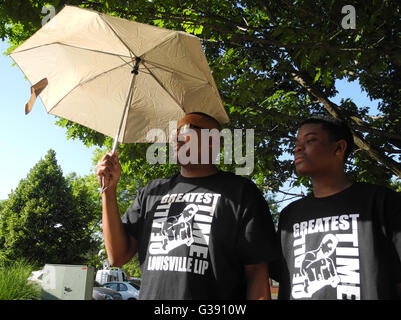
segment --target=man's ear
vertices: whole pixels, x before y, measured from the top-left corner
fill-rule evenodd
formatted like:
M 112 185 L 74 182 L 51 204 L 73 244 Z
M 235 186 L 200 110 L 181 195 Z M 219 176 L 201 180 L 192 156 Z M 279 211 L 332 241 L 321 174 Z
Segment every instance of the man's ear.
M 336 141 L 336 143 L 337 145 L 335 151 L 336 155 L 340 155 L 344 158 L 345 153 L 347 146 L 347 142 L 344 140 L 343 139 Z

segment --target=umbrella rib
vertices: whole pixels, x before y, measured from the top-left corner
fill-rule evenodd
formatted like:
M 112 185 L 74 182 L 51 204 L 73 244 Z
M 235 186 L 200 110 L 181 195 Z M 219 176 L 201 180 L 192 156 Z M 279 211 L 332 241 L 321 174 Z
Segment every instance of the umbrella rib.
M 141 57 L 145 57 L 147 53 L 148 53 L 159 47 L 169 41 L 173 38 L 177 37 L 177 34 L 175 33 L 173 33 L 170 35 L 165 39 L 161 42 L 151 48 L 147 51 L 142 54 Z
M 164 69 L 173 73 L 173 72 L 180 73 L 193 78 L 201 81 L 206 83 L 210 83 L 209 82 L 197 77 L 195 77 L 192 75 L 181 71 L 175 70 L 172 69 L 160 64 L 151 61 L 146 59 L 146 54 L 150 52 L 164 44 L 172 39 L 176 37 L 178 37 L 178 33 L 174 33 L 166 39 L 150 49 L 146 52 L 141 55 L 144 59 L 144 61 L 150 64 L 152 64 L 162 69 Z
M 130 48 L 121 38 L 114 29 L 109 23 L 105 18 L 104 20 L 103 14 L 98 13 L 100 18 L 101 18 L 112 31 L 115 35 L 127 49 L 128 51 L 132 53 L 134 57 L 138 57 L 137 56 Z
M 59 43 L 59 44 L 67 46 L 74 48 L 90 51 L 98 53 L 104 54 L 121 57 L 125 57 L 129 58 L 131 57 L 121 54 L 117 54 L 103 51 L 94 49 L 83 48 L 67 44 L 65 44 Z
M 123 64 L 118 66 L 103 72 L 98 74 L 95 76 L 83 82 L 78 83 L 76 86 L 75 86 L 62 97 L 48 112 L 49 113 L 68 95 L 78 87 L 87 83 L 105 74 L 113 71 L 124 66 L 125 65 L 130 63 L 125 63 Z
M 130 58 L 130 57 L 125 55 L 107 52 L 98 50 L 81 47 L 76 46 L 59 42 L 53 42 L 51 43 L 45 44 L 33 47 L 16 52 L 12 52 L 8 55 L 18 54 L 21 53 L 35 49 L 52 45 L 58 44 L 62 46 L 65 46 L 78 49 L 100 53 L 108 55 L 116 56 L 121 57 L 125 57 Z
M 169 91 L 159 80 L 149 69 L 145 64 L 143 64 L 145 68 L 149 71 L 149 73 L 157 82 L 170 96 L 177 104 L 178 105 L 181 107 L 181 103 L 178 101 L 177 100 Z
M 159 64 L 158 63 L 147 60 L 145 60 L 145 62 L 161 69 L 168 71 L 172 73 L 179 73 L 187 76 L 205 83 L 209 83 L 207 80 L 196 77 L 192 75 L 178 70 L 174 70 L 166 66 Z M 147 68 L 148 70 L 150 69 L 148 68 Z
M 82 85 L 87 83 L 105 74 L 113 71 L 126 65 L 130 65 L 129 62 L 124 62 L 123 64 L 113 68 L 105 71 L 101 73 L 100 73 L 93 77 L 84 81 L 84 82 L 79 83 L 78 85 L 82 84 Z

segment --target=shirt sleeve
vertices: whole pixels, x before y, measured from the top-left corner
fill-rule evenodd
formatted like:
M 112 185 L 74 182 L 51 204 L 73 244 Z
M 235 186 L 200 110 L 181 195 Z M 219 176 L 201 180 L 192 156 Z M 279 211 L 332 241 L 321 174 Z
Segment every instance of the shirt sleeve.
M 393 262 L 393 269 L 395 273 L 395 279 L 397 283 L 401 283 L 401 193 L 391 191 L 387 193 L 385 205 L 386 225 L 386 233 L 387 237 L 391 242 L 390 256 Z
M 143 220 L 143 213 L 142 206 L 144 194 L 144 189 L 140 189 L 137 194 L 137 196 L 123 216 L 121 220 L 126 231 L 137 240 L 139 239 L 139 232 L 142 228 L 141 227 Z
M 238 250 L 241 262 L 245 265 L 264 263 L 268 263 L 277 259 L 278 257 L 278 247 L 277 236 L 272 217 L 267 203 L 259 190 L 256 186 L 252 186 L 251 191 L 246 198 L 247 198 L 243 213 L 242 221 L 240 223 L 240 231 L 238 239 Z

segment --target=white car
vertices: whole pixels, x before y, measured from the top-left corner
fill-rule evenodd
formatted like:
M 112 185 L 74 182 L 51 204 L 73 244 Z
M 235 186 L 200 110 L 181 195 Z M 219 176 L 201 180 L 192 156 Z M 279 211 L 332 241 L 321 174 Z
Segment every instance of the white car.
M 123 300 L 138 300 L 139 298 L 139 290 L 137 289 L 128 282 L 116 281 L 112 281 L 114 282 L 108 282 L 104 284 L 103 283 L 103 287 L 109 288 L 116 291 L 121 294 Z

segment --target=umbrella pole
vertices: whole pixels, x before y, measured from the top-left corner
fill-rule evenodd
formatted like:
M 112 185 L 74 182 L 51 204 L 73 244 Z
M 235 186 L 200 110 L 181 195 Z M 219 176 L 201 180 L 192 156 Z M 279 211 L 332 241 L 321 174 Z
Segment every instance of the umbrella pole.
M 118 138 L 120 134 L 125 115 L 128 109 L 128 108 L 131 104 L 133 94 L 133 90 L 136 76 L 138 73 L 139 64 L 141 60 L 139 57 L 136 57 L 135 64 L 133 70 L 130 72 L 133 74 L 129 88 L 129 90 L 125 104 L 122 115 L 120 121 L 118 130 L 116 136 L 115 135 L 112 151 L 112 156 L 115 152 L 118 144 Z M 102 193 L 109 187 L 104 185 L 104 174 L 102 177 L 101 191 L 100 189 L 101 194 Z
M 118 142 L 118 138 L 120 134 L 124 118 L 128 108 L 132 99 L 134 85 L 136 76 L 138 73 L 139 64 L 141 60 L 138 56 L 135 61 L 134 69 L 130 72 L 133 74 L 130 85 L 129 90 L 125 104 L 125 106 L 121 117 L 119 127 L 116 136 L 115 135 L 112 151 L 113 155 L 117 147 Z

